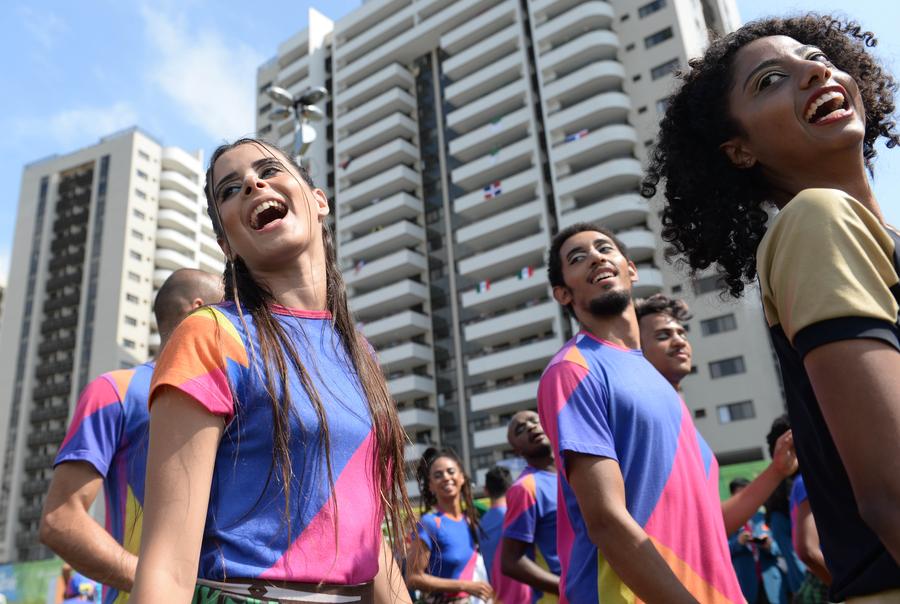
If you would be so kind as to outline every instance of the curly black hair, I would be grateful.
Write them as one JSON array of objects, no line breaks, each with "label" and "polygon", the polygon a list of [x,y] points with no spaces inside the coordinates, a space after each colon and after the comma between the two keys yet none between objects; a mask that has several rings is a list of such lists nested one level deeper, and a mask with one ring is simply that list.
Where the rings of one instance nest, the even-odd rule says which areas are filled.
[{"label": "curly black hair", "polygon": [[724,279],[726,292],[739,298],[746,284],[756,277],[756,250],[765,232],[768,215],[764,207],[771,201],[771,191],[758,166],[745,169],[737,169],[720,149],[720,145],[741,132],[729,113],[728,94],[732,86],[734,58],[738,50],[759,38],[782,35],[821,49],[838,68],[852,76],[858,85],[867,114],[862,156],[871,173],[876,140],[883,136],[891,148],[900,142],[893,120],[895,81],[866,49],[877,45],[874,35],[855,22],[812,13],[806,15],[782,19],[774,18],[751,22],[732,33],[712,42],[702,57],[690,61],[688,71],[677,74],[683,84],[668,100],[668,105],[641,189],[642,196],[653,198],[663,180],[666,201],[662,216],[662,238],[674,245],[666,256],[682,256],[694,273],[716,264]]}]

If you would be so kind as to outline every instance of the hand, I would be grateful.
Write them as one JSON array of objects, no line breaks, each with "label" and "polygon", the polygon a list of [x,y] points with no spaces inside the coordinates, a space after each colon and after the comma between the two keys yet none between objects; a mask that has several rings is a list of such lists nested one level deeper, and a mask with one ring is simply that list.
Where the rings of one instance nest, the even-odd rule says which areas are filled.
[{"label": "hand", "polygon": [[772,464],[774,468],[782,478],[786,478],[796,473],[799,468],[793,441],[792,431],[788,430],[777,439],[774,450]]},{"label": "hand", "polygon": [[759,545],[763,550],[770,551],[772,543],[770,537],[767,535],[762,535]]},{"label": "hand", "polygon": [[490,600],[493,596],[493,591],[491,587],[488,583],[480,581],[472,581],[468,582],[464,582],[464,588],[462,590],[485,601]]},{"label": "hand", "polygon": [[746,545],[752,536],[750,532],[744,530],[739,533],[738,538],[738,542],[742,545]]}]

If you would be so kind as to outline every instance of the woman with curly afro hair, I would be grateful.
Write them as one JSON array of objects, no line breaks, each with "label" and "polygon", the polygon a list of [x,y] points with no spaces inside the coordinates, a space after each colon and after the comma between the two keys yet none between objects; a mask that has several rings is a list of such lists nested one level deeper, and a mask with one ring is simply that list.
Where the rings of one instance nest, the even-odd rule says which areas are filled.
[{"label": "woman with curly afro hair", "polygon": [[[900,142],[893,120],[895,82],[868,52],[876,38],[854,23],[814,14],[792,18],[755,21],[711,44],[702,58],[692,60],[679,90],[671,97],[642,191],[647,198],[664,189],[663,236],[695,271],[717,266],[731,295],[740,296],[746,283],[758,275],[766,317],[781,366],[798,455],[832,579],[832,601],[876,595],[870,602],[900,602],[900,328],[897,309],[900,302],[900,233],[886,225],[869,183],[877,138],[884,137],[889,148]],[[769,220],[769,205],[780,211]]]}]

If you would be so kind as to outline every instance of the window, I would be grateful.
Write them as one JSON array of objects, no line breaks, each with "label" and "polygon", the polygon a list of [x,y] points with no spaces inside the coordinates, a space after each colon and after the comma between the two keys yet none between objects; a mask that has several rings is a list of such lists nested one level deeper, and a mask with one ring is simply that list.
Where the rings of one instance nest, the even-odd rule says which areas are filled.
[{"label": "window", "polygon": [[138,150],[138,154],[141,159],[148,161],[150,160],[150,155],[144,151],[142,150]]},{"label": "window", "polygon": [[658,115],[664,115],[668,108],[669,104],[669,99],[667,98],[657,100],[656,105],[656,110]]},{"label": "window", "polygon": [[630,17],[630,14],[629,14],[625,13],[627,14],[622,15],[620,19],[621,22],[627,21]]},{"label": "window", "polygon": [[132,236],[139,240],[144,240],[144,234],[139,231],[135,229],[132,229],[131,232]]},{"label": "window", "polygon": [[258,90],[260,94],[264,94],[272,85],[272,82],[268,82],[261,85]]},{"label": "window", "polygon": [[735,314],[728,314],[701,321],[701,327],[702,335],[707,336],[729,331],[737,329]]},{"label": "window", "polygon": [[129,316],[125,316],[124,319],[125,324],[131,326],[137,326],[137,319],[134,318]]},{"label": "window", "polygon": [[694,279],[693,283],[693,287],[695,295],[699,295],[715,291],[723,288],[725,285],[724,281],[720,275],[712,275],[711,276],[703,277],[698,279]]},{"label": "window", "polygon": [[135,342],[131,340],[127,339],[123,339],[123,344],[125,348],[134,349],[136,346]]},{"label": "window", "polygon": [[651,77],[653,80],[657,80],[674,72],[679,67],[679,60],[676,58],[659,65],[651,69]]},{"label": "window", "polygon": [[639,18],[644,18],[651,14],[660,10],[666,6],[666,0],[655,0],[638,8]]},{"label": "window", "polygon": [[673,37],[673,31],[671,27],[667,27],[644,38],[645,49],[649,49]]},{"label": "window", "polygon": [[625,48],[626,52],[629,52],[635,49],[635,44],[633,43],[629,43]]},{"label": "window", "polygon": [[719,423],[724,424],[742,420],[751,419],[755,417],[755,412],[753,404],[750,400],[717,406],[717,411]]},{"label": "window", "polygon": [[128,279],[134,282],[139,283],[141,282],[141,278],[139,274],[135,272],[129,270],[128,275]]},{"label": "window", "polygon": [[259,108],[259,115],[263,116],[267,114],[272,108],[272,104],[271,103],[267,103],[265,104]]},{"label": "window", "polygon": [[136,196],[141,199],[146,199],[148,195],[144,192],[136,188],[135,192]]},{"label": "window", "polygon": [[706,411],[704,408],[694,409],[694,418],[699,419],[705,418],[706,416]]},{"label": "window", "polygon": [[133,209],[133,215],[137,218],[141,220],[145,220],[146,216],[143,212],[137,209]]},{"label": "window", "polygon": [[635,82],[640,81],[642,78],[641,74],[637,74],[632,77],[633,82]]},{"label": "window", "polygon": [[138,177],[144,180],[145,180],[149,179],[147,173],[143,172],[143,171],[139,169],[135,171]]},{"label": "window", "polygon": [[142,260],[142,255],[139,253],[132,250],[130,250],[129,253],[130,258],[138,261]]},{"label": "window", "polygon": [[272,131],[272,127],[271,124],[268,124],[259,129],[258,134],[261,137],[265,135],[270,133]]},{"label": "window", "polygon": [[672,285],[671,290],[672,294],[677,294],[681,292],[682,290],[682,286],[680,285]]},{"label": "window", "polygon": [[132,294],[128,293],[127,295],[126,293],[126,300],[129,302],[137,304],[139,302],[139,298],[136,296]]},{"label": "window", "polygon": [[638,114],[642,114],[647,112],[647,107],[645,106],[643,106],[638,109]]},{"label": "window", "polygon": [[738,356],[709,363],[710,377],[713,379],[744,373],[746,372],[744,360],[742,356]]}]

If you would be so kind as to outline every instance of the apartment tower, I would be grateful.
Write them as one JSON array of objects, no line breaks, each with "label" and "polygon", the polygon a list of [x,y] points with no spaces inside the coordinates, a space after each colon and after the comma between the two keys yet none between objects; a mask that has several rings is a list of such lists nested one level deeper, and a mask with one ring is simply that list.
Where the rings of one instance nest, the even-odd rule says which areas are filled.
[{"label": "apartment tower", "polygon": [[516,410],[536,407],[537,382],[546,363],[573,333],[573,326],[553,299],[546,278],[546,253],[554,233],[578,221],[598,221],[617,231],[639,268],[638,297],[661,291],[685,297],[694,309],[691,336],[697,355],[697,373],[686,380],[685,395],[701,429],[721,457],[731,461],[761,458],[761,427],[782,411],[782,399],[758,300],[726,305],[712,291],[716,277],[691,281],[664,263],[657,208],[637,194],[644,164],[677,69],[703,50],[711,32],[728,32],[739,23],[734,0],[371,0],[335,23],[311,9],[309,27],[278,46],[278,54],[258,69],[257,128],[259,135],[290,149],[294,132],[290,121],[271,121],[267,89],[275,84],[297,95],[310,86],[325,86],[331,95],[308,158],[313,177],[332,196],[339,255],[355,316],[377,352],[411,441],[406,457],[412,464],[431,443],[456,447],[479,480],[489,466],[513,457],[506,442],[506,422]]},{"label": "apartment tower", "polygon": [[38,542],[39,518],[52,473],[52,464],[78,396],[88,381],[101,373],[142,363],[155,354],[160,341],[151,312],[156,290],[173,270],[188,266],[221,274],[223,258],[205,213],[202,156],[163,145],[136,128],[104,137],[97,144],[63,156],[53,156],[24,167],[10,273],[0,333],[0,561],[40,560],[52,554]]}]

